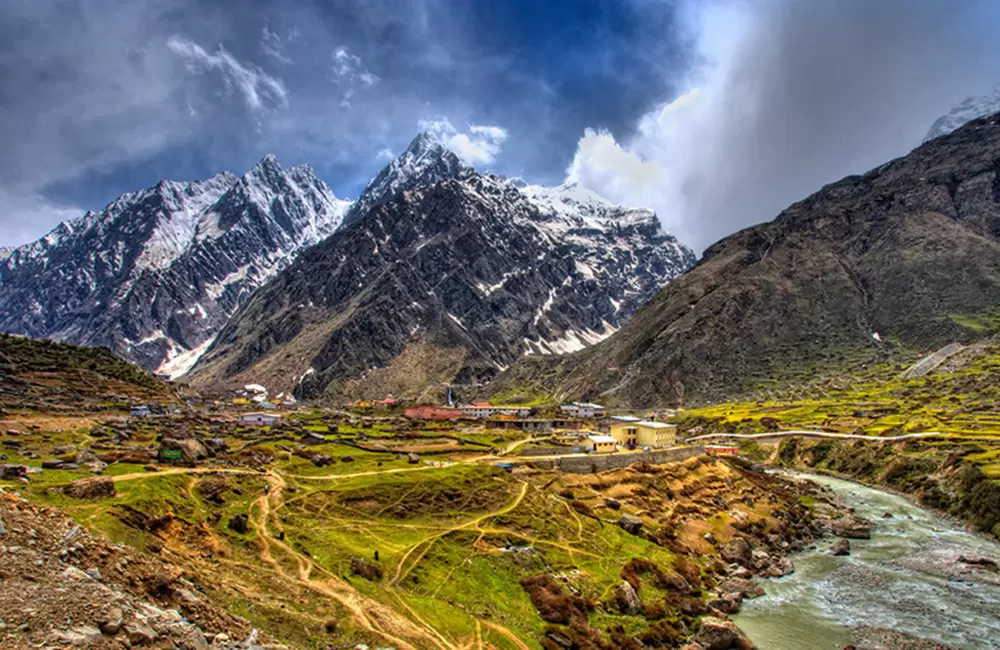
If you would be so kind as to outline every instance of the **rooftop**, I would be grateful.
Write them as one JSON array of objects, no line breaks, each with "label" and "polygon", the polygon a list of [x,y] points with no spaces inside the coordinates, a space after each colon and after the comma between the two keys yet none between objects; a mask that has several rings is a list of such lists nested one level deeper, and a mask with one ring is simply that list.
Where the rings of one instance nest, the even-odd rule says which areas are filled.
[{"label": "rooftop", "polygon": [[596,443],[617,443],[617,439],[607,435],[595,434],[593,435],[589,435],[588,439]]},{"label": "rooftop", "polygon": [[638,426],[642,426],[648,428],[654,428],[658,429],[667,428],[676,428],[676,426],[674,425],[661,422],[647,421],[640,421],[635,423]]},{"label": "rooftop", "polygon": [[641,418],[635,416],[627,415],[613,415],[609,417],[611,419],[624,422],[640,422]]}]

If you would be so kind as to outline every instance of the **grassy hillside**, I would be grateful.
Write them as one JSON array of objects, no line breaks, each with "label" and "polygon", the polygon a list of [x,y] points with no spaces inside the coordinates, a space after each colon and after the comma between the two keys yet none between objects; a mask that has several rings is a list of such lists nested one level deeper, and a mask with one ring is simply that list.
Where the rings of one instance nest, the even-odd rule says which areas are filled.
[{"label": "grassy hillside", "polygon": [[97,407],[116,397],[147,399],[169,399],[172,393],[169,388],[146,371],[115,356],[106,348],[92,348],[0,333],[0,404],[7,408],[49,408],[67,410]]}]

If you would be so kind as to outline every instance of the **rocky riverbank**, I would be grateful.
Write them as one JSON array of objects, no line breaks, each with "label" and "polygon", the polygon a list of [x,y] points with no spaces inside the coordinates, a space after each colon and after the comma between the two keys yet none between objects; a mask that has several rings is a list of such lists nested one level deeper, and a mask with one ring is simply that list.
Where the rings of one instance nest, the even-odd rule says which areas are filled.
[{"label": "rocky riverbank", "polygon": [[999,546],[909,502],[903,497],[830,477],[812,476],[807,478],[831,489],[857,520],[873,523],[866,534],[850,540],[848,555],[834,554],[828,544],[819,544],[793,557],[797,573],[776,581],[762,581],[767,597],[750,602],[735,619],[751,640],[770,650],[797,650],[805,646],[817,650],[885,650],[936,649],[995,650],[1000,626],[995,614],[996,602],[1000,602]]}]

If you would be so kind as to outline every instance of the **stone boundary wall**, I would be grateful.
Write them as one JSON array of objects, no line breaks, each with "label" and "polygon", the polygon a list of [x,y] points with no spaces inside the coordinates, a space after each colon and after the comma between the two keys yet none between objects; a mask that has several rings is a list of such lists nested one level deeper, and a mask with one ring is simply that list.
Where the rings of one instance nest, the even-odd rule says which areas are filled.
[{"label": "stone boundary wall", "polygon": [[682,461],[695,456],[699,456],[705,453],[704,446],[696,445],[645,452],[622,454],[593,454],[586,456],[576,456],[533,460],[526,463],[532,467],[542,469],[557,470],[567,473],[596,473],[611,469],[623,468],[635,463],[644,462],[651,464],[661,464]]}]

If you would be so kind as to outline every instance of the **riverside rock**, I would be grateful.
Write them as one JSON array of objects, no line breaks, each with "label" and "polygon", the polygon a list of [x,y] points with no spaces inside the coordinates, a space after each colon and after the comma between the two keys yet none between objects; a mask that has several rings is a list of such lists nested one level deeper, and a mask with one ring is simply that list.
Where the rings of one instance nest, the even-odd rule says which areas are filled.
[{"label": "riverside rock", "polygon": [[830,548],[829,554],[836,556],[845,556],[850,555],[851,549],[849,540],[842,538],[834,541]]},{"label": "riverside rock", "polygon": [[709,616],[701,619],[701,628],[692,640],[706,650],[752,650],[756,647],[736,626],[733,622]]},{"label": "riverside rock", "polygon": [[738,564],[745,567],[749,567],[752,563],[753,558],[751,548],[748,542],[742,537],[737,537],[723,545],[720,550],[722,557],[725,561]]}]

